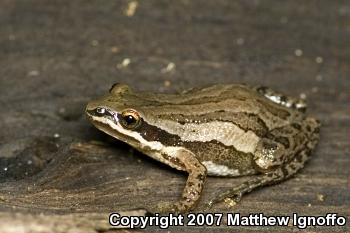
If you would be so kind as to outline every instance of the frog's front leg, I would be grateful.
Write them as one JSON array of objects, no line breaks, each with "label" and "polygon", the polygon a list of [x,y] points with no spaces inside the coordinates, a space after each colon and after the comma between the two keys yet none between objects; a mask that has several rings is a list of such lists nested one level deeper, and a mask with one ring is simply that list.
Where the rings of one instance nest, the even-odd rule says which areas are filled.
[{"label": "frog's front leg", "polygon": [[181,200],[177,202],[172,204],[162,203],[158,205],[158,211],[163,213],[166,212],[187,212],[195,207],[199,200],[203,188],[207,173],[205,166],[200,163],[193,153],[188,150],[184,149],[178,149],[175,153],[175,155],[163,155],[169,165],[173,167],[181,167],[181,170],[186,170],[189,174],[185,187],[183,191]]},{"label": "frog's front leg", "polygon": [[303,167],[309,156],[310,152],[309,148],[306,148],[298,154],[292,161],[279,167],[274,170],[267,172],[266,173],[253,178],[232,189],[218,195],[207,204],[208,210],[213,204],[221,202],[227,199],[232,199],[236,203],[240,201],[241,197],[245,194],[250,192],[260,187],[277,183],[286,179],[290,177],[299,171]]}]

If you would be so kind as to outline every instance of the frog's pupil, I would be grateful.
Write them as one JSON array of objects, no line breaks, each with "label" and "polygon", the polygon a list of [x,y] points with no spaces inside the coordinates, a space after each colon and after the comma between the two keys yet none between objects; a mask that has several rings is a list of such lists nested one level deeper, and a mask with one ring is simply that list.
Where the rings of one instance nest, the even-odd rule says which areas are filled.
[{"label": "frog's pupil", "polygon": [[129,125],[135,124],[136,123],[136,119],[131,115],[128,115],[124,117],[125,122]]}]

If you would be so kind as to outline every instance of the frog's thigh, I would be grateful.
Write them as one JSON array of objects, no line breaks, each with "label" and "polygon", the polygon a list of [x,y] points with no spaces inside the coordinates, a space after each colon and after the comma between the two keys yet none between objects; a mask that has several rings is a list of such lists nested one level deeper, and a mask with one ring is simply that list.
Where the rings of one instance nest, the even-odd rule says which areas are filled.
[{"label": "frog's thigh", "polygon": [[213,204],[224,201],[227,198],[233,198],[235,202],[238,202],[245,193],[248,193],[257,188],[277,183],[286,179],[293,175],[301,169],[304,165],[308,158],[310,152],[309,149],[305,149],[298,154],[292,161],[274,170],[262,175],[257,176],[245,182],[240,185],[235,187],[232,189],[218,195],[208,203],[208,207],[211,207]]},{"label": "frog's thigh", "polygon": [[302,99],[295,98],[288,96],[285,95],[275,91],[267,87],[261,86],[257,87],[255,87],[255,90],[266,97],[267,98],[272,101],[283,106],[293,108],[303,112],[305,111],[307,107],[306,102]]},{"label": "frog's thigh", "polygon": [[176,152],[175,156],[168,157],[169,163],[176,163],[173,165],[181,166],[182,169],[186,170],[189,174],[186,184],[182,194],[182,199],[170,207],[170,210],[161,210],[161,212],[169,211],[178,212],[186,212],[190,210],[195,207],[199,200],[203,188],[207,173],[206,169],[195,156],[193,153],[185,149],[181,149]]}]

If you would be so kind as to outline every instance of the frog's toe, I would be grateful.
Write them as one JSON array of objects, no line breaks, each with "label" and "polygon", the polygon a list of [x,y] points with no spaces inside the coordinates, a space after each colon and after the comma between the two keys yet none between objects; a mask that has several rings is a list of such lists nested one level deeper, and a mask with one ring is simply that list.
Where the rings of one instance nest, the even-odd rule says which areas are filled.
[{"label": "frog's toe", "polygon": [[241,199],[243,194],[242,193],[240,190],[231,190],[220,194],[208,202],[206,206],[206,210],[207,210],[211,209],[213,205],[224,202],[228,207],[231,207],[237,204]]}]

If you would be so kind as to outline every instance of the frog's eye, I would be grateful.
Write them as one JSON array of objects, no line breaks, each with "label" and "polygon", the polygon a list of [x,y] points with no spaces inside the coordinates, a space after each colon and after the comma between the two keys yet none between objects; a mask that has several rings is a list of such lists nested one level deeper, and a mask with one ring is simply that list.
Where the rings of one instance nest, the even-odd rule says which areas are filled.
[{"label": "frog's eye", "polygon": [[124,110],[121,114],[121,121],[120,121],[122,126],[127,129],[131,129],[129,130],[135,129],[139,126],[140,126],[142,120],[138,112],[134,110],[130,109],[126,109],[128,110]]}]

